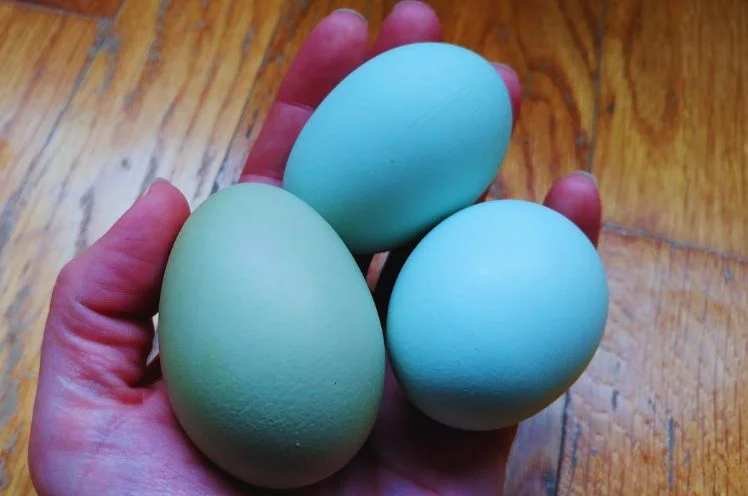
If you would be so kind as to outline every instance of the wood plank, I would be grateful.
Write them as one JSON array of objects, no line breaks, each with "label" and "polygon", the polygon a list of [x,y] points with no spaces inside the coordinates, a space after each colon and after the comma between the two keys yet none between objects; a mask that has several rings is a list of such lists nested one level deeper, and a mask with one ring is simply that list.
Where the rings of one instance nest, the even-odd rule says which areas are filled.
[{"label": "wood plank", "polygon": [[122,0],[21,0],[29,3],[56,9],[68,12],[88,15],[93,16],[111,17],[115,14],[122,3]]},{"label": "wood plank", "polygon": [[[126,3],[114,24],[100,33],[97,48],[76,93],[51,136],[43,135],[27,177],[22,184],[17,177],[3,191],[2,201],[12,214],[3,217],[7,241],[0,255],[0,306],[5,311],[0,334],[3,344],[0,364],[10,372],[3,374],[3,394],[13,400],[1,402],[7,415],[0,439],[9,493],[32,494],[26,466],[29,424],[35,390],[40,340],[52,284],[62,264],[98,237],[157,175],[171,178],[194,203],[208,196],[237,124],[267,44],[278,19],[278,10],[272,2],[209,2],[195,1],[165,2],[136,0]],[[4,164],[12,164],[11,171],[23,171],[18,154],[26,154],[26,142],[35,143],[29,130],[44,125],[53,114],[50,108],[74,62],[84,59],[89,49],[84,45],[78,58],[64,52],[82,44],[80,30],[89,25],[89,46],[96,31],[90,20],[70,17],[39,26],[28,38],[26,50],[29,59],[50,60],[26,68],[22,57],[17,64],[23,75],[3,85],[5,106],[26,102],[4,127]],[[6,36],[0,46],[0,59],[4,63],[21,44]],[[50,102],[22,97],[33,80],[38,92]],[[48,37],[50,56],[34,54]],[[59,18],[49,11],[33,10],[35,16]],[[35,26],[25,21],[14,29],[21,32]],[[0,33],[5,32],[8,15],[0,16]],[[76,73],[68,78],[68,88],[75,83]],[[57,29],[55,22],[74,24]],[[15,96],[6,89],[10,83],[16,90]],[[20,7],[2,6],[0,12]]]},{"label": "wood plank", "polygon": [[[32,490],[25,466],[26,440],[30,419],[30,399],[35,388],[34,371],[26,359],[38,349],[38,331],[27,327],[33,320],[29,300],[33,298],[31,286],[22,281],[23,273],[30,267],[17,266],[13,247],[8,243],[14,224],[22,214],[19,199],[29,192],[30,184],[37,176],[39,155],[78,85],[88,60],[89,50],[94,44],[96,29],[94,21],[65,16],[13,4],[0,4],[0,59],[3,69],[0,73],[0,220],[0,324],[0,493],[5,489],[10,494],[29,494]],[[48,296],[42,293],[36,307],[47,304],[40,301]]]},{"label": "wood plank", "polygon": [[748,262],[737,262],[712,253],[676,247],[664,241],[641,239],[606,230],[601,247],[608,271],[611,296],[609,319],[603,343],[587,371],[572,388],[568,408],[560,486],[561,494],[748,494],[748,421],[742,419],[748,408],[748,375],[744,372],[748,357]]},{"label": "wood plank", "polygon": [[[81,72],[88,60],[88,52],[95,40],[96,26],[91,20],[77,19],[25,7],[21,5],[0,4],[0,59],[3,69],[0,73],[0,169],[3,173],[3,180],[0,184],[0,198],[6,199],[18,194],[18,186],[24,184],[24,179],[34,167],[35,158],[46,143],[63,110],[80,81]],[[6,227],[13,213],[5,209],[0,221],[0,252],[7,240],[8,231]]]},{"label": "wood plank", "polygon": [[614,2],[609,14],[603,51],[603,71],[600,114],[593,170],[599,175],[608,220],[672,239],[736,254],[744,257],[748,255],[748,151],[748,94],[745,89],[748,78],[748,2],[737,0],[670,2],[639,1]]},{"label": "wood plank", "polygon": [[[392,5],[392,1],[266,2],[165,2],[130,0],[113,26],[100,22],[97,36],[92,21],[0,3],[0,62],[18,70],[0,72],[0,194],[5,209],[0,217],[0,307],[4,312],[0,336],[0,412],[10,419],[0,425],[0,462],[9,494],[32,494],[24,463],[40,336],[52,281],[62,263],[97,237],[156,175],[171,177],[195,203],[235,178],[287,64],[310,28],[334,7],[353,6],[367,15],[374,30]],[[554,177],[595,160],[610,220],[693,243],[713,237],[715,248],[741,253],[733,244],[745,246],[745,197],[744,122],[733,118],[744,103],[739,45],[745,34],[745,20],[737,2],[689,7],[679,23],[691,27],[694,39],[686,39],[684,27],[663,26],[662,7],[642,2],[639,18],[629,12],[640,4],[615,4],[607,12],[614,39],[606,43],[599,127],[595,119],[602,2],[476,1],[467,6],[441,0],[433,3],[445,23],[446,38],[518,67],[526,92],[525,106],[501,178],[492,193],[540,200]],[[742,459],[747,455],[740,412],[746,407],[745,381],[739,375],[746,351],[746,264],[696,250],[679,250],[662,241],[635,239],[607,231],[602,249],[610,270],[613,295],[610,323],[602,350],[568,397],[521,426],[509,463],[507,494],[708,493],[748,491]],[[655,67],[668,66],[673,52],[680,56],[674,81],[679,104],[674,134],[651,142],[636,120],[657,124],[669,101]],[[702,84],[705,74],[692,74],[692,52],[721,66],[710,69],[732,100]],[[682,115],[687,111],[711,124],[718,111],[729,116],[706,141]],[[628,91],[616,71],[625,75],[624,48],[630,52],[630,67],[647,75]],[[711,157],[714,170],[700,170],[684,157],[688,145],[701,161]],[[556,482],[563,411],[567,407],[560,485]],[[667,161],[663,169],[643,168],[643,159]],[[52,133],[75,84],[81,87]],[[90,69],[75,82],[92,44]],[[6,12],[30,15],[21,25]],[[740,76],[732,81],[723,73],[731,71]],[[611,94],[618,102],[608,111]],[[623,25],[634,34],[625,39]],[[719,8],[736,10],[721,16]]]}]

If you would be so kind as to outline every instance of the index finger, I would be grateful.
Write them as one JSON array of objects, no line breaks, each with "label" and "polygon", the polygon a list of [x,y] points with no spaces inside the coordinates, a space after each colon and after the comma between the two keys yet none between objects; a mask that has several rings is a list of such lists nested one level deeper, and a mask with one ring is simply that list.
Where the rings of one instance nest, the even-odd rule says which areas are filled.
[{"label": "index finger", "polygon": [[239,181],[259,181],[280,185],[289,153],[299,133],[315,108],[333,87],[365,59],[368,37],[367,21],[357,12],[345,8],[333,12],[320,22],[305,40],[281,85],[277,97],[268,114],[264,125],[249,155]]}]

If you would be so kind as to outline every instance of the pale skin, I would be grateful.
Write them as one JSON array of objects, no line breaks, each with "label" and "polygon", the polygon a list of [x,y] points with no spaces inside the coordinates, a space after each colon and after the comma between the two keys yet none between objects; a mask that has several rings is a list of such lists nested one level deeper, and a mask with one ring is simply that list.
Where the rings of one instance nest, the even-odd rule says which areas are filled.
[{"label": "pale skin", "polygon": [[[145,366],[154,331],[152,317],[157,311],[161,280],[172,243],[189,214],[188,203],[177,189],[161,179],[152,185],[100,240],[65,266],[57,280],[46,325],[29,452],[29,464],[33,483],[41,495],[153,494],[228,495],[265,493],[232,479],[206,459],[189,441],[172,413],[158,365]],[[371,436],[357,456],[338,473],[316,485],[290,494],[500,494],[514,429],[477,433],[459,431],[436,424],[409,405],[389,369],[381,411]],[[240,179],[279,184],[287,156],[300,129],[324,96],[350,71],[376,53],[405,43],[441,40],[439,20],[429,6],[411,0],[398,4],[387,17],[373,47],[367,46],[367,21],[354,11],[336,11],[321,21],[302,46],[283,83]],[[600,203],[596,185],[589,175],[576,173],[557,180],[544,203],[571,218],[595,243],[600,229]],[[506,66],[494,64],[510,91],[516,119],[519,110],[520,90],[516,74]]]}]

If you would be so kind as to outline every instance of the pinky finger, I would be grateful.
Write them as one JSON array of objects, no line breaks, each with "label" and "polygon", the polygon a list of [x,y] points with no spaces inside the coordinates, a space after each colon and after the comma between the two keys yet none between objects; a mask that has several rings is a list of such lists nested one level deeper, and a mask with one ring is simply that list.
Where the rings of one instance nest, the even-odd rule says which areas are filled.
[{"label": "pinky finger", "polygon": [[555,210],[564,215],[577,225],[587,236],[593,244],[597,246],[601,226],[602,210],[601,202],[596,181],[593,175],[584,171],[576,171],[558,180],[553,184],[544,201],[544,205]]}]

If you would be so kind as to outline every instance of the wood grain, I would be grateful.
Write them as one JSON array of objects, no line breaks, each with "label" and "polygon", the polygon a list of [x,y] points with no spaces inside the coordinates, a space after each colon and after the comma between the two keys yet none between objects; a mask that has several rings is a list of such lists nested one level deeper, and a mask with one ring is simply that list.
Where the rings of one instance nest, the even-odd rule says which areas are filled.
[{"label": "wood grain", "polygon": [[29,3],[61,10],[66,12],[82,14],[93,16],[113,16],[121,5],[123,0],[23,0]]},{"label": "wood grain", "polygon": [[489,0],[482,2],[471,2],[469,9],[456,2],[436,2],[435,6],[443,19],[451,19],[445,26],[445,39],[471,48],[492,60],[510,64],[517,71],[523,86],[523,101],[520,119],[515,128],[512,141],[499,178],[491,191],[493,197],[517,197],[541,201],[554,179],[572,170],[589,168],[594,126],[599,47],[603,18],[603,3],[598,1],[568,0],[557,1],[523,0],[497,2]]},{"label": "wood grain", "polygon": [[515,495],[555,495],[558,491],[557,485],[559,476],[558,469],[560,465],[563,448],[563,441],[564,411],[569,396],[565,394],[539,413],[519,424],[507,463],[504,485],[504,494],[508,496]]},{"label": "wood grain", "polygon": [[[589,167],[600,176],[608,224],[601,248],[609,270],[612,304],[605,340],[590,367],[567,396],[520,426],[511,454],[505,486],[507,494],[748,494],[748,435],[741,416],[748,400],[742,364],[746,362],[748,322],[748,200],[745,95],[748,4],[739,0],[666,2],[569,0],[437,1],[432,4],[444,22],[445,38],[517,68],[525,90],[523,109],[500,177],[491,194],[541,200],[552,180],[570,170]],[[97,238],[156,176],[169,177],[196,205],[212,191],[235,181],[283,74],[307,32],[335,7],[354,7],[368,17],[372,36],[394,3],[390,0],[315,0],[307,2],[126,0],[117,11],[118,0],[46,0],[78,15],[0,3],[0,225],[0,488],[11,494],[33,494],[25,461],[40,339],[51,285],[62,264]]]},{"label": "wood grain", "polygon": [[624,226],[640,228],[652,234],[745,257],[748,253],[748,110],[748,66],[745,62],[748,51],[748,2],[737,0],[670,2],[639,1],[613,2],[608,16],[603,47],[603,71],[599,118],[593,171],[599,175],[608,220]]},{"label": "wood grain", "polygon": [[560,486],[560,494],[596,495],[619,494],[748,494],[748,422],[744,418],[748,409],[748,375],[744,372],[748,356],[748,264],[711,253],[675,246],[671,243],[608,230],[604,233],[601,249],[607,266],[611,296],[610,314],[603,343],[585,374],[572,388],[568,408]]},{"label": "wood grain", "polygon": [[[181,1],[172,3],[140,0],[126,3],[113,25],[101,22],[97,40],[92,22],[37,10],[30,14],[16,6],[1,6],[0,23],[19,22],[18,31],[35,26],[22,15],[38,16],[38,34],[49,37],[49,53],[32,51],[46,45],[28,35],[27,54],[41,61],[27,68],[2,84],[3,106],[22,105],[4,137],[3,168],[10,168],[12,181],[2,184],[6,212],[3,216],[4,247],[0,255],[0,308],[5,309],[0,335],[3,343],[3,399],[4,421],[0,427],[6,487],[10,494],[28,494],[31,489],[26,467],[28,430],[34,394],[40,339],[51,287],[58,271],[65,262],[99,236],[156,176],[167,176],[195,202],[210,193],[279,13],[271,3]],[[6,35],[0,49],[4,61],[11,58],[10,52],[26,46]],[[76,93],[58,117],[68,95],[63,91],[66,80],[68,92],[76,84]],[[86,71],[76,78],[90,48],[92,57]],[[36,87],[44,99],[23,98]],[[33,155],[33,167],[22,157]],[[55,26],[74,23],[68,30]],[[88,28],[87,38],[79,33]]]},{"label": "wood grain", "polygon": [[[28,276],[35,262],[32,258],[20,259],[16,243],[11,241],[15,227],[23,216],[27,195],[40,175],[40,156],[71,97],[79,85],[81,75],[89,63],[89,48],[95,43],[96,23],[86,19],[65,17],[16,5],[0,4],[0,105],[0,258],[0,410],[0,491],[6,488],[9,494],[29,494],[32,490],[25,466],[26,441],[35,382],[36,356],[40,341],[40,315],[47,304],[48,294],[44,288],[37,290]],[[28,243],[40,242],[37,232],[27,231]]]}]

